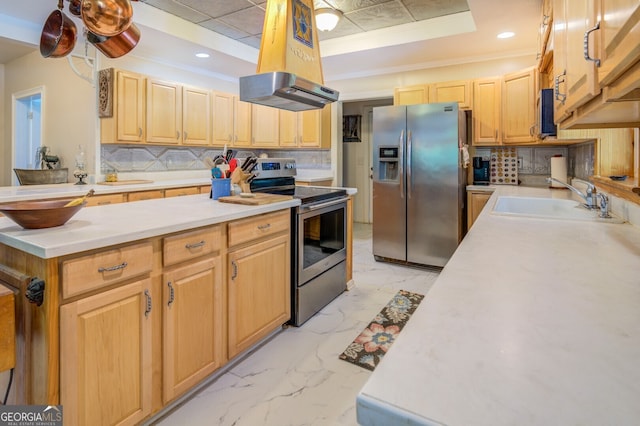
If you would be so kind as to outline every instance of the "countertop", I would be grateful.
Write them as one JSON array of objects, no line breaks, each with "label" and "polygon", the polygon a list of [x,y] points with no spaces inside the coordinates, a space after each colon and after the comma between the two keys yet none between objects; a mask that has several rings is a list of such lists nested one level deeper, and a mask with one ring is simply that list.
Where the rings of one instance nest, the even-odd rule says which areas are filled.
[{"label": "countertop", "polygon": [[42,258],[51,258],[157,236],[161,235],[243,218],[299,205],[301,201],[296,199],[269,204],[254,206],[224,203],[210,199],[208,194],[195,195],[147,200],[83,208],[63,226],[51,228],[26,230],[5,217],[0,217],[0,243],[16,248]]},{"label": "countertop", "polygon": [[331,169],[297,169],[296,176],[296,181],[312,183],[330,180],[333,180],[333,173]]},{"label": "countertop", "polygon": [[357,397],[358,422],[363,425],[417,424],[476,425],[638,425],[640,412],[640,229],[634,225],[500,216],[490,212],[499,195],[570,197],[569,191],[503,186],[492,188],[495,192],[421,304]]}]

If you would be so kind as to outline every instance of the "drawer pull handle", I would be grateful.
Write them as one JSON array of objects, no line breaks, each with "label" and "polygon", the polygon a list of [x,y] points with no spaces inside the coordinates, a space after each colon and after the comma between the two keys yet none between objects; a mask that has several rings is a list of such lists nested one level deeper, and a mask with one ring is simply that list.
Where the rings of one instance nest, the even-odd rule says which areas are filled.
[{"label": "drawer pull handle", "polygon": [[126,268],[128,266],[127,262],[126,262],[121,263],[121,264],[109,267],[102,267],[98,268],[98,272],[101,273],[106,272],[110,272]]},{"label": "drawer pull handle", "polygon": [[152,307],[152,299],[150,293],[148,289],[145,289],[144,293],[146,300],[146,305],[144,314],[146,318],[150,314]]},{"label": "drawer pull handle", "polygon": [[600,67],[600,59],[590,57],[589,52],[589,36],[591,32],[595,31],[600,29],[600,21],[598,21],[596,25],[592,28],[584,32],[583,47],[583,51],[585,61],[590,61],[594,62],[596,67]]},{"label": "drawer pull handle", "polygon": [[265,231],[269,229],[271,225],[269,224],[271,223],[269,223],[262,225],[258,225],[257,228],[262,231]]},{"label": "drawer pull handle", "polygon": [[231,262],[232,270],[232,274],[231,279],[233,280],[237,277],[238,273],[238,267],[235,261],[233,261]]},{"label": "drawer pull handle", "polygon": [[205,245],[205,241],[203,240],[197,243],[189,243],[185,245],[185,248],[190,249],[198,248],[203,246]]},{"label": "drawer pull handle", "polygon": [[171,306],[174,301],[174,289],[171,282],[170,281],[168,282],[169,294],[168,307],[172,307]]}]

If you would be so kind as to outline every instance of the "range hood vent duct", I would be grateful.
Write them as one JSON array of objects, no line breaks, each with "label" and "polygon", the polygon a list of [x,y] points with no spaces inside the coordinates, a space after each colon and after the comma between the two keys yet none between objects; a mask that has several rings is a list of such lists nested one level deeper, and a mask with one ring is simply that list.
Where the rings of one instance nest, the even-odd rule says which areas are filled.
[{"label": "range hood vent duct", "polygon": [[266,10],[257,69],[257,75],[240,77],[239,84],[241,101],[292,111],[301,111],[324,108],[324,106],[338,100],[339,92],[323,85],[322,69],[312,0],[268,0]]}]

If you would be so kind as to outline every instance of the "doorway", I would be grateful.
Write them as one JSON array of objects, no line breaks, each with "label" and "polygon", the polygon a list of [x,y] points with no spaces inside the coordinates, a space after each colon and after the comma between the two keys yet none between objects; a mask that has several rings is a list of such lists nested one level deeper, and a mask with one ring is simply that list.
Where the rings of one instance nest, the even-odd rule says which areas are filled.
[{"label": "doorway", "polygon": [[342,103],[342,117],[349,116],[361,116],[361,136],[359,141],[342,142],[342,186],[357,188],[358,193],[354,196],[353,205],[353,221],[360,223],[372,223],[372,130],[373,108],[379,106],[393,105],[393,98],[375,100],[347,102]]},{"label": "doorway", "polygon": [[[42,122],[43,112],[44,87],[41,86],[36,88],[12,94],[12,169],[16,168],[31,169],[39,168],[37,155],[42,143],[42,132],[43,124]],[[12,185],[19,185],[16,175],[12,173]]]}]

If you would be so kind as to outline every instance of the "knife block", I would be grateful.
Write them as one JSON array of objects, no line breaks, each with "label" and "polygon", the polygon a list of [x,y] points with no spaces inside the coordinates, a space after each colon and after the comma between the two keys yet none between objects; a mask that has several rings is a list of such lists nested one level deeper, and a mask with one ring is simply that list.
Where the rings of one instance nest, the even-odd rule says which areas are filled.
[{"label": "knife block", "polygon": [[243,172],[240,168],[236,168],[232,173],[230,179],[231,177],[231,184],[235,184],[239,185],[243,193],[251,193],[250,184],[246,181],[254,174]]}]

